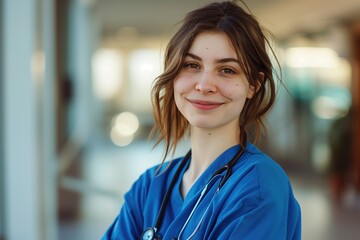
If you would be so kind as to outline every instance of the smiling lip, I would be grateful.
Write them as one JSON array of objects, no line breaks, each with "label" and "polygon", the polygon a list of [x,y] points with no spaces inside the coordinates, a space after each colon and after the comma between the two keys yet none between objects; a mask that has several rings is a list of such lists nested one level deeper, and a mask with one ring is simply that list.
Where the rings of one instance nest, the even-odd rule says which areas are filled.
[{"label": "smiling lip", "polygon": [[222,105],[223,103],[216,102],[210,101],[194,100],[189,100],[190,103],[196,108],[202,110],[211,110],[216,108]]}]

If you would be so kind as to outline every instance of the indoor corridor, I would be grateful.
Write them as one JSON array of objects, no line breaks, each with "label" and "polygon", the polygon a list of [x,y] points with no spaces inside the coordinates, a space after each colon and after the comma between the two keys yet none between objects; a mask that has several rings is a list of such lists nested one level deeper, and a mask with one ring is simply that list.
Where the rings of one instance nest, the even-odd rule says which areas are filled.
[{"label": "indoor corridor", "polygon": [[[161,162],[163,146],[152,149],[153,142],[147,138],[154,124],[150,94],[154,79],[162,73],[165,46],[187,12],[214,1],[205,0],[0,0],[0,240],[99,240],[117,215],[122,205],[124,194],[144,170]],[[282,166],[290,178],[302,210],[303,240],[360,240],[360,0],[243,0],[265,29],[269,42],[274,51],[269,51],[276,81],[277,100],[267,119],[268,136],[260,139],[259,148]],[[189,148],[188,141],[183,141],[174,156],[182,156]]]}]

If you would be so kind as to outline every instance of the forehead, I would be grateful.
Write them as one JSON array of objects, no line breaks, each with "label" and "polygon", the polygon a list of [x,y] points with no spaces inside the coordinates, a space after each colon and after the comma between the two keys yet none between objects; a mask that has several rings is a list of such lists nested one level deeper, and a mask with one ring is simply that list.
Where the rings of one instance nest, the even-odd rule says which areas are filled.
[{"label": "forehead", "polygon": [[236,58],[237,54],[230,40],[226,34],[222,32],[204,32],[198,34],[195,38],[190,47],[189,52],[198,55],[214,55],[214,56],[227,58],[229,57]]}]

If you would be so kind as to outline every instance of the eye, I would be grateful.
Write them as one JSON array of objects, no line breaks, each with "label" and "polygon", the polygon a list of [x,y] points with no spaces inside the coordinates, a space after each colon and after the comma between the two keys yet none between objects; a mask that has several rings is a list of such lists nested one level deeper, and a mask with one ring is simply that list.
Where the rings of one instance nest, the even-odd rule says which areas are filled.
[{"label": "eye", "polygon": [[198,69],[201,67],[197,64],[195,63],[190,62],[192,63],[185,63],[184,66],[185,68],[189,68]]},{"label": "eye", "polygon": [[233,74],[237,73],[233,70],[229,68],[224,68],[219,71],[222,73],[229,74]]}]

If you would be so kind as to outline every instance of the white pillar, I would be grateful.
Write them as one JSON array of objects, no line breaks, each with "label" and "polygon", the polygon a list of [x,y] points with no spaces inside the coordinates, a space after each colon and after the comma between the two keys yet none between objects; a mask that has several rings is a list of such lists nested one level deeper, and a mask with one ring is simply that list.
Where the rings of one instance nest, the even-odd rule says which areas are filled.
[{"label": "white pillar", "polygon": [[[3,133],[5,198],[5,233],[6,239],[13,240],[21,239],[36,240],[53,239],[57,236],[55,232],[56,226],[55,192],[56,188],[55,173],[54,132],[54,110],[53,105],[54,91],[53,87],[54,79],[53,33],[51,32],[53,27],[53,11],[52,7],[53,1],[27,0],[4,0],[2,12],[3,60],[3,67],[2,77],[4,86],[2,100],[4,107]],[[42,73],[41,60],[45,60],[46,71]],[[33,64],[36,58],[38,64]],[[37,76],[35,69],[39,71]]]},{"label": "white pillar", "polygon": [[5,0],[3,9],[4,25],[3,31],[4,67],[4,125],[5,129],[4,134],[5,164],[5,199],[6,237],[11,240],[20,239],[24,239],[35,240],[40,239],[40,216],[38,176],[39,176],[38,148],[37,139],[38,134],[37,129],[37,111],[35,85],[31,73],[31,61],[34,50],[35,28],[35,0]]},{"label": "white pillar", "polygon": [[58,161],[56,157],[56,106],[55,99],[56,95],[55,84],[56,79],[55,58],[56,60],[55,51],[56,48],[55,43],[55,0],[41,0],[41,8],[39,13],[42,17],[40,22],[41,32],[41,42],[39,50],[43,52],[44,60],[44,70],[39,90],[40,98],[39,125],[41,142],[41,146],[39,149],[42,155],[41,162],[42,167],[41,169],[42,173],[41,174],[42,178],[39,183],[41,187],[42,193],[40,201],[40,206],[42,206],[41,231],[42,235],[41,239],[48,240],[56,240],[58,235],[57,229],[58,225],[57,218],[57,190],[58,186],[57,179],[57,174],[58,170],[57,165]]}]

